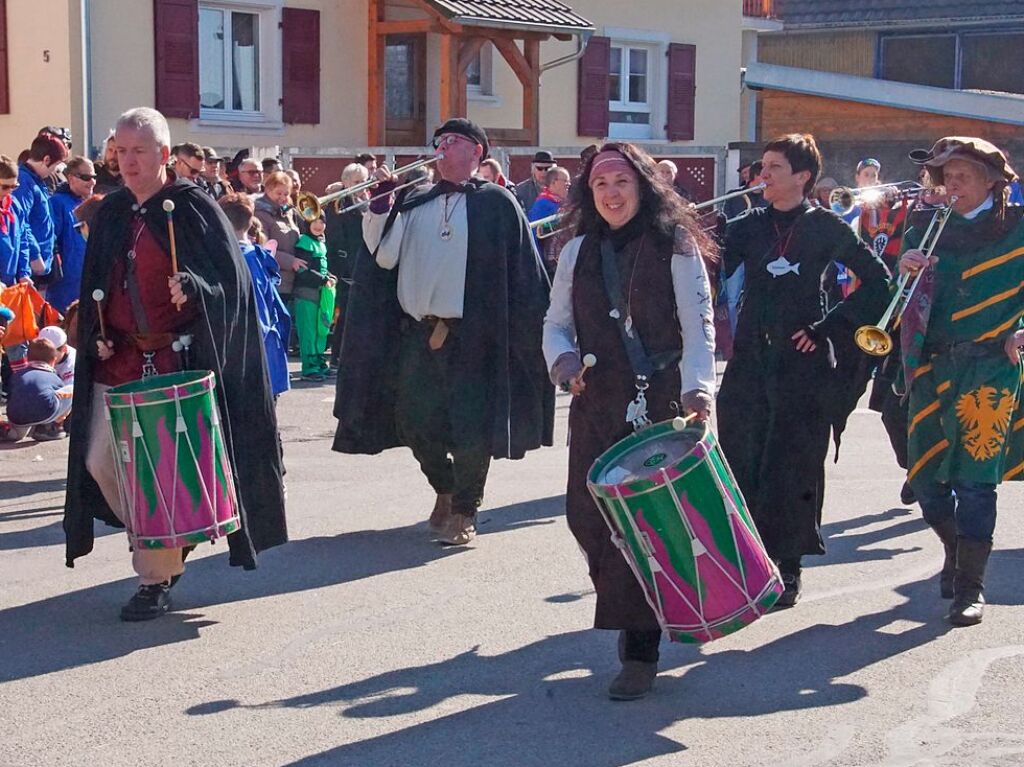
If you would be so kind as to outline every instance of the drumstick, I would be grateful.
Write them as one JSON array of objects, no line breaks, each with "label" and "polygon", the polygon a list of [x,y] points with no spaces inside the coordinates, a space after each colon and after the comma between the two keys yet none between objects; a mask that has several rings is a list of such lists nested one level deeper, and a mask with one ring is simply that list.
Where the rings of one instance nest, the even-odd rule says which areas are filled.
[{"label": "drumstick", "polygon": [[103,290],[97,289],[92,292],[92,297],[97,306],[97,310],[100,329],[100,337],[106,343],[105,321],[104,320],[102,303],[105,298],[105,294]]},{"label": "drumstick", "polygon": [[597,358],[593,353],[584,355],[582,361],[583,367],[576,379],[577,383],[582,383],[584,376],[588,369],[594,367],[597,363]]},{"label": "drumstick", "polygon": [[[172,200],[168,199],[162,203],[162,209],[166,212],[170,246],[170,251],[172,275],[178,274],[178,267],[176,249],[176,241],[173,218],[173,212],[175,209],[175,204]],[[181,311],[181,304],[176,304],[177,311]]]},{"label": "drumstick", "polygon": [[696,414],[694,413],[686,417],[678,416],[673,419],[672,424],[675,431],[682,431],[688,427],[696,419]]}]

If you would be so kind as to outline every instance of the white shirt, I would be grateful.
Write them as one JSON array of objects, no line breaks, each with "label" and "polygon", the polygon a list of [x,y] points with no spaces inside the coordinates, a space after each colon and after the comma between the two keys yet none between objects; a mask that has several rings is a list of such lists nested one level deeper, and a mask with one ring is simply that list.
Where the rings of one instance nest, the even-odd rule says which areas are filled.
[{"label": "white shirt", "polygon": [[67,346],[67,352],[64,359],[55,364],[54,368],[57,375],[63,380],[65,384],[72,384],[74,380],[74,374],[76,359],[76,352],[75,347]]},{"label": "white shirt", "polygon": [[980,205],[970,212],[964,215],[964,218],[971,221],[983,212],[992,208],[994,204],[994,198],[991,192]]},{"label": "white shirt", "polygon": [[[710,282],[703,262],[694,245],[694,253],[674,254],[671,263],[675,302],[683,343],[682,357],[679,366],[681,378],[681,395],[694,390],[700,390],[713,395],[716,391],[715,340]],[[566,244],[561,253],[553,282],[550,305],[544,321],[543,336],[543,351],[549,371],[559,356],[567,352],[579,352],[572,303],[574,273],[583,237],[577,237]]]},{"label": "white shirt", "polygon": [[[389,214],[366,213],[363,218],[363,232],[365,243],[372,254],[376,249],[376,263],[387,270],[398,268],[397,296],[402,309],[417,320],[427,316],[446,318],[463,318],[468,241],[468,224],[465,194],[456,193],[449,195],[441,195],[405,213],[398,214],[387,236],[380,239]],[[446,197],[448,222],[451,233],[449,240],[442,239],[441,232],[445,224]]]}]

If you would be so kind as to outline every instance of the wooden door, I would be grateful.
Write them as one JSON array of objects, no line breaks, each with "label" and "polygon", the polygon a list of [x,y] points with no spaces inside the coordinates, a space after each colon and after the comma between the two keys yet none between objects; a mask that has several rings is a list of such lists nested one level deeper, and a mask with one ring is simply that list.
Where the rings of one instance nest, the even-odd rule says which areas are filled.
[{"label": "wooden door", "polygon": [[407,35],[387,35],[385,46],[385,143],[392,146],[422,146],[427,143],[426,130],[426,39],[424,34]]}]

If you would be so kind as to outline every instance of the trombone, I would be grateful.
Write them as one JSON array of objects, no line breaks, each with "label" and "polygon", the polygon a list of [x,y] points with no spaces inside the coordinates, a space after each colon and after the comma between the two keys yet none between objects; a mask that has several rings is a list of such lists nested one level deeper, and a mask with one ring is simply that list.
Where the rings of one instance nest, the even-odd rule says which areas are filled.
[{"label": "trombone", "polygon": [[[529,223],[529,227],[534,230],[538,240],[547,239],[561,232],[566,227],[561,227],[555,228],[561,221],[563,213],[559,212],[554,214]],[[546,231],[543,227],[549,227]]]},{"label": "trombone", "polygon": [[[353,186],[319,197],[310,192],[303,191],[298,194],[296,208],[300,216],[307,221],[313,221],[321,216],[324,206],[334,201],[347,196],[358,194],[374,187],[381,181],[376,178],[372,178]],[[418,160],[401,167],[391,173],[394,178],[434,163],[443,158],[440,154],[433,157]],[[376,197],[370,197],[369,199],[353,203],[342,209],[339,213],[345,213],[360,207]],[[387,194],[391,194],[395,192],[420,183],[420,178],[402,184],[390,190]]]},{"label": "trombone", "polygon": [[829,207],[840,216],[845,216],[852,212],[858,205],[866,204],[871,205],[876,204],[884,198],[887,190],[895,190],[899,198],[908,197],[922,192],[925,188],[917,182],[911,181],[902,181],[857,188],[837,187],[832,190],[829,196]]},{"label": "trombone", "polygon": [[[865,325],[858,328],[855,333],[854,340],[858,347],[866,353],[875,356],[885,356],[893,349],[893,343],[889,326],[894,316],[893,329],[899,323],[913,296],[927,267],[919,269],[910,283],[911,272],[901,275],[897,283],[894,297],[877,325]],[[923,236],[920,247],[927,258],[931,257],[944,228],[953,210],[953,206],[958,198],[954,195],[950,197],[947,205],[936,210]]]},{"label": "trombone", "polygon": [[761,183],[754,186],[736,190],[706,201],[692,205],[691,210],[699,210],[707,207],[711,207],[731,199],[751,193],[757,193],[763,191],[766,187],[766,183]]}]

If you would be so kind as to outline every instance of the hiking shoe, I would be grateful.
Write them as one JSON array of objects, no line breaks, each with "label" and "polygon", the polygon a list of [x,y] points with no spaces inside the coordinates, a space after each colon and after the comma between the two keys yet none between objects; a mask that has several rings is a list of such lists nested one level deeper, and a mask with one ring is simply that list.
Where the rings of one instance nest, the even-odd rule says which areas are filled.
[{"label": "hiking shoe", "polygon": [[136,593],[121,610],[120,616],[123,621],[132,622],[148,621],[162,616],[169,610],[171,603],[169,591],[171,584],[165,583],[141,585]]}]

